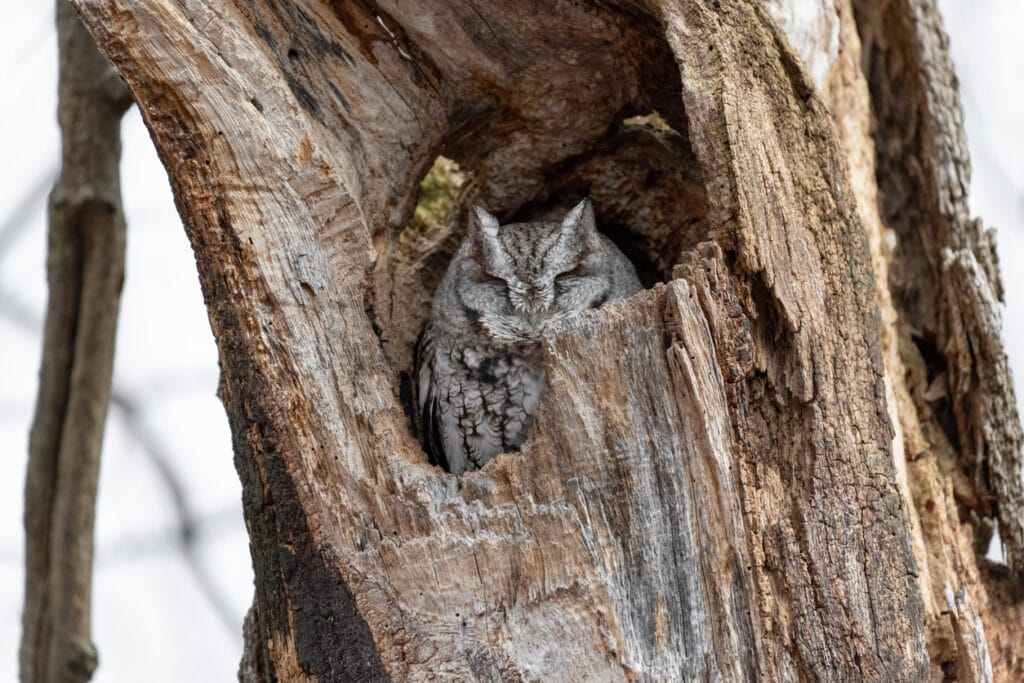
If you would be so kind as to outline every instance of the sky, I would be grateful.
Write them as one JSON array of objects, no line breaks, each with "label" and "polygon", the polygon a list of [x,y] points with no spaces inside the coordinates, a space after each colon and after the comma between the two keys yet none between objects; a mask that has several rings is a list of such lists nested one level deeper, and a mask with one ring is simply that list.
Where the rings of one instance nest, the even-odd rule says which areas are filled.
[{"label": "sky", "polygon": [[[96,682],[136,681],[141,670],[153,681],[234,681],[241,652],[241,621],[252,597],[252,575],[226,418],[215,393],[218,373],[216,351],[199,289],[194,259],[174,207],[166,176],[135,108],[124,120],[123,190],[128,226],[127,269],[118,333],[114,393],[102,458],[97,515],[93,635],[101,655]],[[0,1],[0,90],[6,94],[0,113],[0,315],[0,531],[0,681],[16,680],[23,581],[22,495],[28,431],[35,399],[45,300],[45,199],[59,163],[59,134],[56,122],[56,51],[51,2]],[[941,0],[964,100],[966,127],[974,171],[970,199],[973,212],[997,229],[1007,303],[1004,313],[1005,339],[1016,378],[1024,377],[1024,268],[1015,267],[1024,255],[1024,90],[1016,85],[1024,72],[1024,4],[1017,0]],[[181,543],[183,525],[195,529],[192,544]]]}]

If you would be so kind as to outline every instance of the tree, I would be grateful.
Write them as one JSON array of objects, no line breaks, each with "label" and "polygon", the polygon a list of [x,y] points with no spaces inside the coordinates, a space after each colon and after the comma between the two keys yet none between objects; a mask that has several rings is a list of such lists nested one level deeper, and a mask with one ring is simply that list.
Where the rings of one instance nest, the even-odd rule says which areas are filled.
[{"label": "tree", "polygon": [[[256,595],[247,623],[242,679],[411,680],[747,679],[918,680],[934,675],[1013,680],[1022,675],[1020,573],[1024,566],[1020,429],[999,334],[999,282],[991,236],[966,211],[967,162],[953,74],[932,0],[828,2],[813,20],[779,27],[787,2],[619,1],[596,4],[262,0],[234,3],[73,0],[88,28],[130,86],[166,166],[196,257],[223,368],[221,392],[231,423],[256,576]],[[421,179],[440,154],[469,174],[453,213],[480,202],[506,218],[543,214],[589,192],[605,229],[635,260],[652,290],[564,325],[544,344],[549,386],[528,446],[458,480],[428,465],[408,418],[410,357],[435,285],[461,234],[457,219],[432,230],[411,219]],[[997,524],[1008,565],[990,565],[982,555]]]},{"label": "tree", "polygon": [[132,101],[128,90],[104,58],[68,3],[58,0],[56,12],[60,56],[58,116],[62,133],[62,170],[49,199],[48,264],[48,300],[39,394],[32,426],[25,488],[26,580],[20,665],[22,681],[81,681],[90,679],[98,659],[91,638],[91,592],[95,501],[104,424],[110,395],[117,316],[124,273],[125,228],[119,180],[120,120]]}]

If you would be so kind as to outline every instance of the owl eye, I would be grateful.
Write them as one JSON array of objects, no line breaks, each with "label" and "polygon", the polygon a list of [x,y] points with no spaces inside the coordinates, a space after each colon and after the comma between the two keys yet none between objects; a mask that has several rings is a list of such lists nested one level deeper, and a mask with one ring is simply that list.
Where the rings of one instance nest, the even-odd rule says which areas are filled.
[{"label": "owl eye", "polygon": [[556,282],[561,279],[567,279],[586,275],[586,270],[582,264],[578,264],[573,268],[558,274],[555,278]]},{"label": "owl eye", "polygon": [[574,282],[586,275],[586,272],[582,265],[578,265],[572,269],[556,275],[553,282],[556,294],[560,294],[566,291]]}]

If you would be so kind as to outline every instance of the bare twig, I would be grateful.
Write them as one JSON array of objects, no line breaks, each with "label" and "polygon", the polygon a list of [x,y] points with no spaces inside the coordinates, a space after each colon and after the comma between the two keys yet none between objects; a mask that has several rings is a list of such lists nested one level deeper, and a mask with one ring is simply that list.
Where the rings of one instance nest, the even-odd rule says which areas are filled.
[{"label": "bare twig", "polygon": [[98,465],[111,382],[115,333],[124,265],[124,223],[119,183],[120,120],[131,101],[127,90],[106,63],[70,6],[58,0],[56,12],[60,56],[59,115],[63,139],[62,171],[49,203],[48,276],[50,292],[46,317],[40,387],[31,433],[25,495],[26,581],[20,665],[22,681],[88,681],[98,661],[90,635],[93,534]]},{"label": "bare twig", "polygon": [[[126,533],[120,537],[107,543],[97,555],[96,566],[114,565],[173,552],[177,553],[181,535],[180,523],[176,520],[168,524]],[[235,505],[228,505],[217,510],[196,516],[194,520],[194,534],[195,542],[212,539],[235,525],[239,519],[239,511]],[[233,615],[232,620],[232,632],[235,637],[239,635],[239,622]],[[0,555],[0,563],[4,557]]]}]

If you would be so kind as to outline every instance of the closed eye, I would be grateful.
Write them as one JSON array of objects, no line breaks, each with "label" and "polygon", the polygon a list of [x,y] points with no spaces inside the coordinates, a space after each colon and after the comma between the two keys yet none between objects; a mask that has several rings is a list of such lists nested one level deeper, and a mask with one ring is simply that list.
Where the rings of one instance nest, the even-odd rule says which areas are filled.
[{"label": "closed eye", "polygon": [[554,278],[554,284],[557,296],[563,294],[570,285],[581,278],[586,276],[586,269],[581,265],[577,265],[576,267],[568,271],[561,273]]},{"label": "closed eye", "polygon": [[579,264],[570,270],[560,273],[555,278],[556,281],[563,278],[581,277],[587,274],[586,269],[583,264]]},{"label": "closed eye", "polygon": [[499,277],[493,276],[481,269],[480,277],[481,281],[487,284],[498,286],[504,288],[508,288],[507,282]]},{"label": "closed eye", "polygon": [[507,300],[511,301],[511,289],[506,281],[482,271],[480,275],[480,280],[482,284],[489,288],[493,288],[496,292],[500,296]]}]

